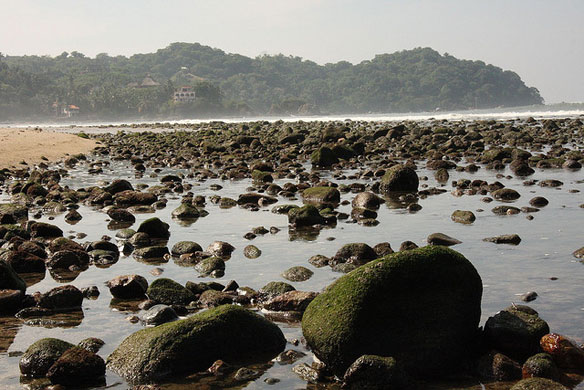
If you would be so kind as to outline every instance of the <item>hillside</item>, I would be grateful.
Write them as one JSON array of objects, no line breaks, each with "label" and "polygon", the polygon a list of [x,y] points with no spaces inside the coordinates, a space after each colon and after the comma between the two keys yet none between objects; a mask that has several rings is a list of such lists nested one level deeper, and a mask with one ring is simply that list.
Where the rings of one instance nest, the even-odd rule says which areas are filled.
[{"label": "hillside", "polygon": [[[345,61],[323,65],[297,57],[280,55],[251,58],[194,43],[174,43],[153,53],[133,55],[129,57],[98,54],[94,59],[75,51],[57,56],[3,56],[0,60],[0,119],[31,117],[50,117],[68,105],[79,106],[79,115],[89,118],[174,117],[225,114],[297,114],[328,113],[393,112],[478,108],[505,107],[539,104],[544,102],[536,88],[528,88],[516,73],[477,61],[460,60],[447,54],[443,55],[427,47],[380,55],[355,65]],[[193,85],[197,98],[195,102],[173,103],[172,97],[175,87]]]}]

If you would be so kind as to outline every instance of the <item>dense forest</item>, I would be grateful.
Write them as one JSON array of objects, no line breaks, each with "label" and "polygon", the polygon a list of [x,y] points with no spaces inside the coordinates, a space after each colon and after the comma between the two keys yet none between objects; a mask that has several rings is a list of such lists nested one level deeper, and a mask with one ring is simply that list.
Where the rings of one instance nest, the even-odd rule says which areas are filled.
[{"label": "dense forest", "polygon": [[[174,43],[154,53],[112,57],[104,53],[91,58],[77,51],[65,52],[58,56],[10,56],[0,54],[0,121],[73,115],[88,119],[175,118],[219,115],[290,114],[297,115],[334,113],[397,112],[503,107],[541,104],[543,100],[537,89],[527,87],[516,73],[477,61],[460,60],[447,54],[443,55],[427,47],[380,55],[355,65],[345,61],[322,65],[297,57],[280,55],[251,58],[194,43]],[[190,85],[197,96],[194,101],[173,101],[174,89]]]}]

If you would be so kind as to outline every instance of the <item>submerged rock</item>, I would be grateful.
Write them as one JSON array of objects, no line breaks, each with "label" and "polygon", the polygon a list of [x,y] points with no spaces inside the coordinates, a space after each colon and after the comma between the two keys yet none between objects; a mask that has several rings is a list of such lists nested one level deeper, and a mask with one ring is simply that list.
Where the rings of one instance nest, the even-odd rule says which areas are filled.
[{"label": "submerged rock", "polygon": [[108,367],[132,383],[158,381],[178,374],[205,370],[215,361],[220,359],[230,364],[253,361],[261,363],[272,358],[284,349],[286,341],[280,329],[274,324],[264,318],[245,309],[234,305],[224,305],[195,315],[186,319],[164,324],[154,328],[143,329],[129,336],[120,345],[107,359]]},{"label": "submerged rock", "polygon": [[372,354],[383,356],[393,356],[400,361],[409,372],[423,376],[445,375],[458,369],[463,361],[469,357],[475,343],[480,315],[480,303],[482,292],[482,280],[473,265],[460,254],[444,247],[432,246],[393,254],[371,262],[340,278],[314,299],[307,309],[302,320],[303,333],[310,348],[336,375],[343,375],[346,369],[361,355]]}]

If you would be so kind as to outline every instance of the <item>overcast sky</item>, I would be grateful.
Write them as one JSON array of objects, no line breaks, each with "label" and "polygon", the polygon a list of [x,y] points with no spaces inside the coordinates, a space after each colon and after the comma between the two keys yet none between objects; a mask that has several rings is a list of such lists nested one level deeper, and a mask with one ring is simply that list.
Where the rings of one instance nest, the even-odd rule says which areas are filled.
[{"label": "overcast sky", "polygon": [[57,55],[64,51],[79,51],[92,57],[99,53],[128,55],[155,51],[173,42],[197,42],[230,52],[254,57],[261,54],[279,54],[299,56],[322,64],[342,60],[358,63],[379,54],[420,47],[430,47],[462,59],[478,59],[518,73],[527,85],[538,88],[547,103],[584,101],[584,0],[273,0],[0,0],[0,52],[10,55],[39,54]]}]

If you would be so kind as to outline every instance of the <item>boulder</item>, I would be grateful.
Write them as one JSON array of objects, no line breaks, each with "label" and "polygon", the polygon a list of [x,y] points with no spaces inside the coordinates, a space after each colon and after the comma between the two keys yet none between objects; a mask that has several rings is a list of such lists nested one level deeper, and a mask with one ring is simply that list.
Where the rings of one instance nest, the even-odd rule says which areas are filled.
[{"label": "boulder", "polygon": [[180,241],[173,245],[172,249],[171,250],[171,254],[174,256],[180,256],[184,254],[188,254],[196,252],[202,251],[202,247],[197,243],[192,241]]},{"label": "boulder", "polygon": [[302,329],[308,345],[318,357],[339,377],[359,357],[365,354],[394,357],[400,361],[408,372],[421,376],[437,376],[456,371],[473,350],[477,337],[482,289],[482,281],[473,265],[462,255],[445,247],[430,246],[403,252],[395,253],[369,263],[340,278],[314,299],[305,312],[302,321]]},{"label": "boulder", "polygon": [[182,220],[194,219],[199,218],[200,214],[199,210],[194,206],[190,204],[186,203],[182,203],[179,207],[172,211],[171,215],[175,218]]},{"label": "boulder", "polygon": [[555,381],[559,381],[561,374],[551,355],[544,353],[540,353],[529,357],[522,367],[522,377],[525,379],[534,377],[547,378]]},{"label": "boulder", "polygon": [[284,349],[286,342],[281,330],[276,325],[244,308],[232,305],[224,305],[195,315],[186,319],[164,324],[154,328],[143,329],[127,337],[107,359],[108,367],[132,383],[159,381],[170,376],[185,373],[206,370],[215,361],[220,359],[230,364],[268,361]]},{"label": "boulder", "polygon": [[404,165],[398,164],[388,169],[382,178],[379,187],[380,191],[384,193],[397,192],[416,192],[418,189],[419,179],[414,169]]},{"label": "boulder", "polygon": [[127,190],[115,194],[113,198],[114,200],[114,204],[119,207],[127,207],[139,205],[150,205],[156,202],[158,198],[155,194],[151,193],[145,193],[137,191]]},{"label": "boulder", "polygon": [[305,189],[302,194],[305,203],[313,204],[318,205],[337,205],[340,201],[340,193],[335,187],[329,187],[324,186],[320,187],[313,187]]},{"label": "boulder", "polygon": [[352,206],[355,208],[362,208],[371,210],[375,210],[379,208],[380,204],[384,202],[384,200],[378,196],[371,192],[362,192],[358,193],[352,201]]},{"label": "boulder", "polygon": [[71,387],[92,384],[105,383],[105,363],[103,359],[94,353],[80,347],[74,346],[63,353],[55,363],[48,369],[47,376],[52,383]]},{"label": "boulder", "polygon": [[282,273],[282,277],[290,281],[296,282],[300,282],[305,281],[311,278],[314,272],[305,267],[301,266],[295,266],[288,269]]},{"label": "boulder", "polygon": [[359,266],[364,264],[375,259],[379,258],[375,250],[368,245],[364,243],[349,243],[351,244],[346,244],[338,250],[333,258],[331,259],[330,264],[333,265],[344,263],[355,264],[353,265]]},{"label": "boulder", "polygon": [[559,383],[549,379],[545,378],[539,378],[535,377],[533,378],[523,379],[515,384],[510,390],[569,390],[568,388]]},{"label": "boulder", "polygon": [[170,237],[169,226],[166,222],[162,222],[159,218],[155,217],[146,220],[140,224],[137,233],[146,233],[150,238],[163,239],[167,239]]},{"label": "boulder", "polygon": [[464,224],[468,224],[472,223],[477,219],[472,211],[464,210],[456,210],[451,214],[451,219],[455,222]]},{"label": "boulder", "polygon": [[338,163],[338,158],[335,154],[329,147],[323,146],[316,150],[311,154],[311,162],[313,166],[321,167],[326,168]]},{"label": "boulder", "polygon": [[208,275],[215,271],[225,271],[225,262],[221,258],[214,256],[208,257],[196,264],[195,269],[200,273],[204,275]]},{"label": "boulder", "polygon": [[542,347],[543,351],[549,354],[560,368],[575,371],[584,374],[584,350],[575,343],[566,337],[555,333],[551,333],[542,337],[540,341],[540,346]]},{"label": "boulder", "polygon": [[107,285],[113,297],[123,299],[143,298],[148,288],[148,283],[146,279],[139,275],[132,274],[130,275],[122,275],[114,278],[108,281]]},{"label": "boulder", "polygon": [[148,298],[158,303],[169,305],[177,304],[182,305],[187,305],[196,299],[195,295],[185,287],[178,283],[168,278],[160,278],[151,283],[146,292]]},{"label": "boulder", "polygon": [[21,308],[24,295],[22,291],[18,290],[8,289],[0,289],[0,314],[13,314]]},{"label": "boulder", "polygon": [[10,264],[14,271],[20,274],[25,273],[44,273],[46,268],[45,261],[41,258],[33,254],[24,251],[18,250],[10,250],[5,252],[0,255],[0,259],[4,260],[6,263]]},{"label": "boulder", "polygon": [[63,231],[58,227],[54,225],[46,223],[40,222],[33,222],[28,225],[28,230],[32,238],[49,238],[47,239],[55,238],[63,236]]},{"label": "boulder", "polygon": [[295,288],[291,285],[285,282],[278,282],[274,281],[268,283],[259,290],[259,293],[264,297],[268,299],[274,297],[278,296],[290,291],[295,291]]},{"label": "boulder", "polygon": [[129,181],[122,179],[117,179],[112,181],[109,185],[103,188],[103,190],[113,195],[123,191],[134,191],[134,189]]},{"label": "boulder", "polygon": [[230,244],[226,242],[220,241],[215,241],[208,246],[206,251],[210,253],[215,256],[226,258],[230,257],[232,253],[236,248]]},{"label": "boulder", "polygon": [[127,222],[134,223],[136,220],[135,216],[128,211],[128,210],[121,208],[112,208],[107,211],[107,215],[114,221],[121,222]]},{"label": "boulder", "polygon": [[61,356],[67,350],[74,346],[74,345],[59,339],[51,338],[44,338],[30,345],[20,359],[19,365],[21,374],[24,376],[35,378],[47,376],[46,375],[49,369]]},{"label": "boulder", "polygon": [[19,290],[24,293],[26,290],[26,284],[22,278],[17,274],[10,264],[0,259],[0,289]]},{"label": "boulder", "polygon": [[62,311],[73,310],[77,310],[81,309],[83,298],[83,294],[77,287],[70,285],[56,287],[41,295],[38,301],[38,306],[42,308]]},{"label": "boulder", "polygon": [[411,387],[412,383],[408,376],[397,361],[391,357],[384,357],[372,355],[363,355],[356,360],[346,371],[343,378],[345,388],[349,390],[373,390],[396,389],[406,389]]},{"label": "boulder", "polygon": [[175,311],[170,306],[161,304],[157,304],[148,309],[142,316],[142,320],[148,325],[159,325],[165,323],[174,321],[179,319],[179,318]]}]

